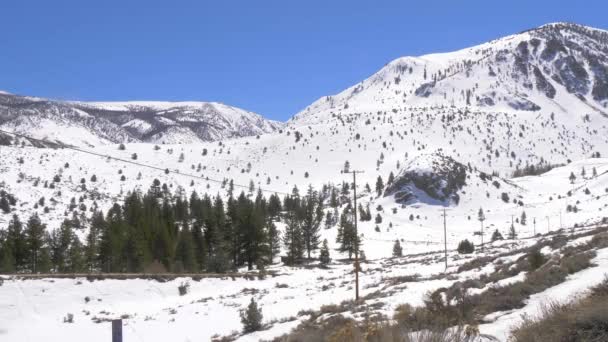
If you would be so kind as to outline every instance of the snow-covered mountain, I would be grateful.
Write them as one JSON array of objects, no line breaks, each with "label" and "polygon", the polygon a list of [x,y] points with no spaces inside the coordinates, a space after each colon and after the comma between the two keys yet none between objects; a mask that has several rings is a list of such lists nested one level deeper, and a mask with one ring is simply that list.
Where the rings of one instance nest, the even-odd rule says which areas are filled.
[{"label": "snow-covered mountain", "polygon": [[590,114],[606,114],[608,109],[608,31],[567,23],[555,23],[454,52],[433,54],[416,57],[401,57],[389,63],[374,75],[336,95],[323,97],[304,109],[293,118],[293,122],[317,122],[339,114],[347,115],[356,113],[394,111],[408,114],[416,108],[425,108],[437,113],[437,107],[482,109],[486,111],[570,113],[579,115]]},{"label": "snow-covered mountain", "polygon": [[68,102],[0,93],[0,128],[11,131],[26,133],[35,137],[71,144],[92,146],[107,143],[141,142],[160,143],[192,143],[263,134],[272,132],[281,127],[281,123],[266,119],[257,114],[220,103],[208,102]]},{"label": "snow-covered mountain", "polygon": [[[312,125],[331,125],[336,131],[343,125],[351,132],[351,138],[368,145],[382,143],[396,135],[405,143],[414,146],[408,152],[441,150],[462,162],[470,162],[488,171],[512,170],[518,167],[543,162],[562,163],[607,150],[608,96],[608,32],[574,24],[556,23],[454,52],[402,58],[392,61],[372,76],[336,95],[323,97],[296,114],[288,123],[293,127]],[[386,124],[391,127],[389,136],[378,134]]]}]

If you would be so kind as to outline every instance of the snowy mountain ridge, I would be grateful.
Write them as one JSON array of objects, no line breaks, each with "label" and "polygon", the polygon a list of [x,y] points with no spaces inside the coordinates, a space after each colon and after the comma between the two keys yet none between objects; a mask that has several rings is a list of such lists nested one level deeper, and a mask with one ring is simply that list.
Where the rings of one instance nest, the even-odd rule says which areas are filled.
[{"label": "snowy mountain ridge", "polygon": [[311,123],[325,120],[332,115],[346,115],[368,111],[396,111],[407,115],[415,107],[430,107],[481,108],[487,111],[579,113],[598,113],[606,115],[608,102],[608,32],[580,25],[564,23],[555,23],[453,52],[430,54],[417,57],[402,57],[392,61],[372,76],[338,94],[321,98],[293,117],[293,123]]},{"label": "snowy mountain ridge", "polygon": [[59,101],[33,97],[19,96],[0,92],[0,128],[17,132],[30,134],[36,137],[81,146],[92,146],[110,143],[141,142],[156,143],[191,143],[271,133],[283,125],[278,122],[265,119],[258,114],[215,102],[166,102],[144,101],[120,102],[81,102]]}]

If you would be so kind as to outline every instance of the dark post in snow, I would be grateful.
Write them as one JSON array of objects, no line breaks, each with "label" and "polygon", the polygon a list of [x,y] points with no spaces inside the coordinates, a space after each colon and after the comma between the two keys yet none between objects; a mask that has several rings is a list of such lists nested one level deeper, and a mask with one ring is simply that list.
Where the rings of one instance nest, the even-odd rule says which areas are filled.
[{"label": "dark post in snow", "polygon": [[112,320],[112,342],[123,342],[122,333],[122,319],[114,319],[116,320]]}]

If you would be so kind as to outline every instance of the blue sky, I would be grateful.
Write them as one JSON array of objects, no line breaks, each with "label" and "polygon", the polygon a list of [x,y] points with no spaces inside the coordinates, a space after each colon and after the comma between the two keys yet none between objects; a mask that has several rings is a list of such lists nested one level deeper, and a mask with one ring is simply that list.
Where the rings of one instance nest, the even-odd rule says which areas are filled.
[{"label": "blue sky", "polygon": [[190,100],[217,101],[251,110],[273,119],[285,120],[321,96],[333,94],[369,76],[391,60],[403,56],[455,50],[554,21],[568,21],[608,29],[608,4],[605,0],[575,1],[451,1],[317,0],[297,1],[284,0],[212,1],[94,1],[78,0],[36,1],[3,1],[0,25],[0,89],[15,93],[62,99],[87,100]]}]

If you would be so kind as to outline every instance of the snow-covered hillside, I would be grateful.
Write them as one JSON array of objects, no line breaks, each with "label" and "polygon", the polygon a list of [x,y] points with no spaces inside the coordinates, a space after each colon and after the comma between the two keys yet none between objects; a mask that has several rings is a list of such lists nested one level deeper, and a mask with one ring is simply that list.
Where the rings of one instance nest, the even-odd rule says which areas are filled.
[{"label": "snow-covered hillside", "polygon": [[130,142],[171,143],[195,143],[203,141],[212,141],[235,137],[250,136],[273,132],[282,126],[279,122],[268,120],[254,113],[220,103],[208,102],[108,102],[104,103],[92,102],[69,102],[12,95],[3,92],[0,96],[0,129],[29,134],[35,137],[80,146],[92,146],[109,143]]}]

